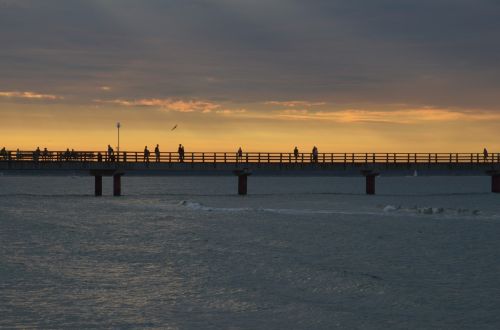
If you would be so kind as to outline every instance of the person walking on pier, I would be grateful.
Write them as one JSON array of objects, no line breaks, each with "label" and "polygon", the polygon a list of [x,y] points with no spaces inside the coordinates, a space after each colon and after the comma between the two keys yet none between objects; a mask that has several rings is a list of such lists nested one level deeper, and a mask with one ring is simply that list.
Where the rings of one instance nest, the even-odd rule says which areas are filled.
[{"label": "person walking on pier", "polygon": [[184,160],[184,146],[183,148],[182,144],[179,144],[178,150],[179,158],[179,162],[183,162]]},{"label": "person walking on pier", "polygon": [[45,147],[42,154],[42,160],[46,161],[49,160],[49,153],[47,148]]},{"label": "person walking on pier", "polygon": [[41,152],[39,147],[37,147],[37,148],[33,153],[33,160],[35,163],[39,163],[38,162],[40,158]]},{"label": "person walking on pier", "polygon": [[8,153],[7,152],[4,146],[0,151],[0,156],[3,160],[7,160],[8,157],[7,156]]},{"label": "person walking on pier", "polygon": [[243,157],[243,154],[242,149],[240,146],[237,152],[237,161],[241,161]]},{"label": "person walking on pier", "polygon": [[145,146],[144,151],[144,162],[149,163],[149,158],[150,152],[147,147],[148,146]]},{"label": "person walking on pier", "polygon": [[67,149],[64,153],[64,157],[65,161],[69,161],[70,159],[70,151],[68,147]]},{"label": "person walking on pier", "polygon": [[316,146],[314,146],[312,150],[312,158],[313,162],[317,163],[318,161],[318,150]]},{"label": "person walking on pier", "polygon": [[156,162],[160,162],[160,154],[159,145],[157,144],[154,151],[155,153],[155,158]]},{"label": "person walking on pier", "polygon": [[112,147],[108,144],[108,149],[107,153],[108,157],[108,161],[114,161],[114,151]]},{"label": "person walking on pier", "polygon": [[295,161],[296,163],[299,155],[299,151],[296,145],[293,152],[294,154]]},{"label": "person walking on pier", "polygon": [[486,148],[483,149],[483,153],[484,161],[486,162],[488,159],[488,152]]}]

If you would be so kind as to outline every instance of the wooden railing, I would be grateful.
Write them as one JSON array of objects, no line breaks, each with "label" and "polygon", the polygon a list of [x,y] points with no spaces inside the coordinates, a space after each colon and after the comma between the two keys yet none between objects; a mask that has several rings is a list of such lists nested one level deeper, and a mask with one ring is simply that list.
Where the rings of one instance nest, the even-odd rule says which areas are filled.
[{"label": "wooden railing", "polygon": [[146,158],[144,152],[134,152],[122,151],[109,154],[104,151],[51,151],[47,152],[19,151],[6,151],[0,153],[0,161],[63,162],[143,162],[178,163],[182,162],[189,163],[274,163],[282,164],[297,163],[327,163],[344,164],[353,163],[358,164],[379,163],[386,164],[395,163],[399,164],[436,163],[500,163],[500,153],[492,153],[486,157],[481,153],[320,153],[315,157],[310,153],[276,153],[246,152],[239,156],[233,152],[186,152],[182,158],[177,152],[161,152],[157,155],[153,152]]}]

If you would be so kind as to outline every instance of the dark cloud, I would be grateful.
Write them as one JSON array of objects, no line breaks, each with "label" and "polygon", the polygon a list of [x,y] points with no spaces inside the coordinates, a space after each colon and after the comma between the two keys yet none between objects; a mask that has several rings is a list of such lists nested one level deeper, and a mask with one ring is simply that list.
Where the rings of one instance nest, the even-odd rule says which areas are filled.
[{"label": "dark cloud", "polygon": [[129,0],[78,0],[0,1],[0,41],[3,46],[0,56],[0,90],[36,91],[40,93],[63,95],[65,102],[84,102],[104,98],[99,86],[111,86],[105,95],[111,99],[156,98],[180,98],[258,102],[270,100],[298,100],[324,101],[342,104],[367,104],[376,107],[396,103],[474,108],[495,108],[500,84],[499,72],[500,48],[500,4],[492,0],[310,0],[306,1],[292,0],[164,0],[135,1]]}]

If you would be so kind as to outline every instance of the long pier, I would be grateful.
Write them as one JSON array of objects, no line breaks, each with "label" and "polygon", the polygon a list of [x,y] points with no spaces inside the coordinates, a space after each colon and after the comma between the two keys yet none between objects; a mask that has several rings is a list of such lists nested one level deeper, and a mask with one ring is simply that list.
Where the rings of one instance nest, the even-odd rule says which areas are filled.
[{"label": "long pier", "polygon": [[0,154],[0,172],[20,174],[41,174],[66,175],[81,174],[95,176],[95,196],[102,196],[102,176],[113,176],[114,196],[121,196],[121,180],[123,175],[234,175],[238,177],[238,193],[244,196],[247,192],[247,183],[249,175],[330,176],[364,176],[366,180],[366,194],[375,194],[376,177],[381,174],[388,175],[450,175],[491,176],[491,192],[500,193],[500,153],[485,154],[481,153],[319,153],[315,155],[308,153],[281,153],[251,152],[239,154],[234,152],[187,152],[182,155],[176,152],[165,152],[145,154],[144,152],[124,151],[109,153],[102,151],[5,151]]}]

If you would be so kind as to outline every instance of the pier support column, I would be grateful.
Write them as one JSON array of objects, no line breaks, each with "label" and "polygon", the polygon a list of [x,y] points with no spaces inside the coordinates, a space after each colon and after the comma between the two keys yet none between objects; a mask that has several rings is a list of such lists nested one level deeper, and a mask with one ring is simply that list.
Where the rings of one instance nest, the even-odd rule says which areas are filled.
[{"label": "pier support column", "polygon": [[369,195],[375,195],[376,180],[374,179],[380,174],[378,173],[373,172],[370,170],[363,170],[362,173],[365,177],[366,181],[366,194]]},{"label": "pier support column", "polygon": [[95,180],[95,196],[102,196],[102,176],[98,175],[96,175],[94,176]]},{"label": "pier support column", "polygon": [[247,184],[248,176],[246,175],[239,175],[238,178],[238,194],[241,195],[246,195],[247,193]]},{"label": "pier support column", "polygon": [[116,196],[121,196],[121,178],[122,174],[114,174],[113,177],[113,195]]},{"label": "pier support column", "polygon": [[234,175],[238,176],[238,194],[241,195],[247,195],[247,186],[248,176],[252,174],[251,173],[248,169],[241,169],[243,170],[238,170],[234,171]]},{"label": "pier support column", "polygon": [[366,194],[370,195],[374,195],[375,193],[375,175],[367,175],[366,178]]},{"label": "pier support column", "polygon": [[500,193],[500,174],[495,174],[497,175],[491,175],[491,189],[493,193]]}]

